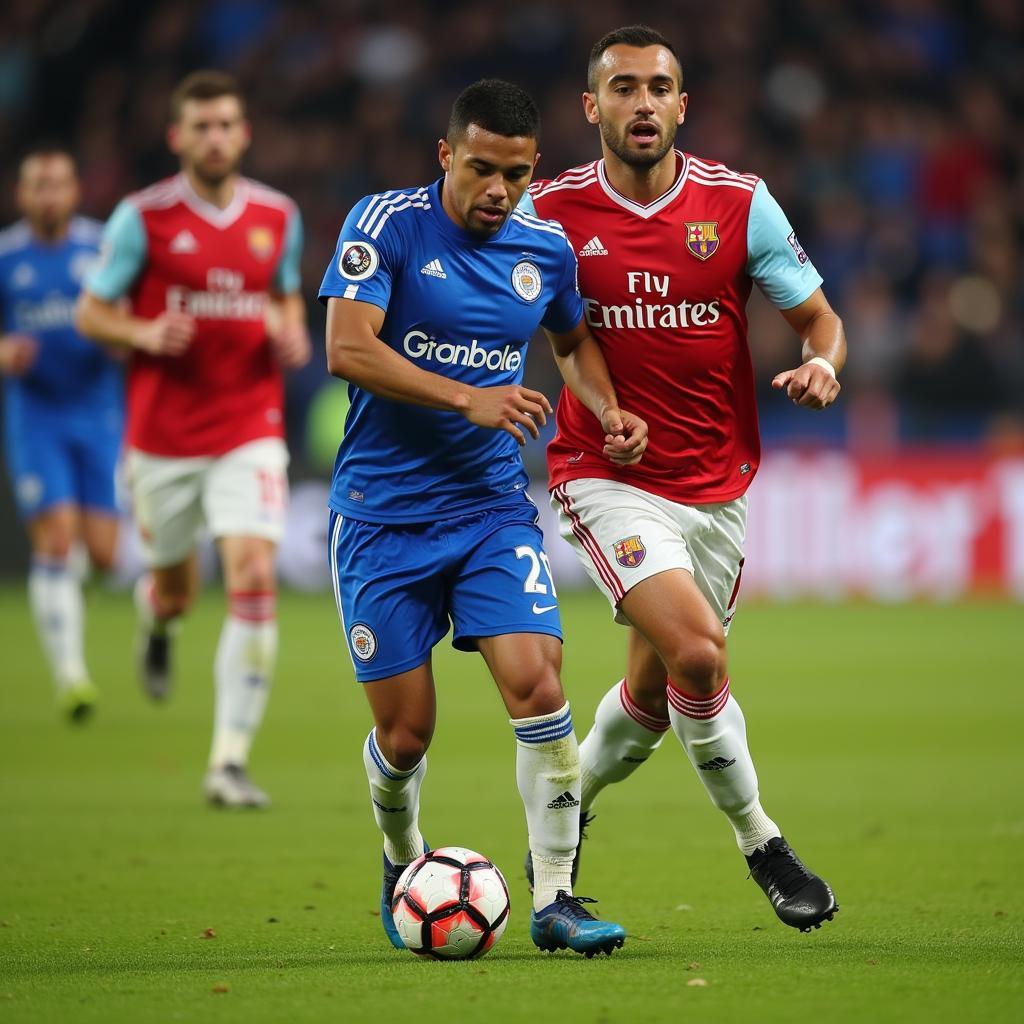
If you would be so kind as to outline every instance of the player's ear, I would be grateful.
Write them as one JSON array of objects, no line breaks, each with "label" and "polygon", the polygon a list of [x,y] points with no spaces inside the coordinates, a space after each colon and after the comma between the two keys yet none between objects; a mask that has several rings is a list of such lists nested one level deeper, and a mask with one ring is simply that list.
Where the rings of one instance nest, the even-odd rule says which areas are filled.
[{"label": "player's ear", "polygon": [[438,144],[438,157],[441,168],[447,173],[451,170],[452,152],[451,147],[446,138],[441,138]]},{"label": "player's ear", "polygon": [[584,92],[582,98],[585,116],[588,122],[595,125],[600,122],[600,118],[598,110],[596,93]]},{"label": "player's ear", "polygon": [[173,122],[168,126],[167,133],[167,145],[171,152],[177,156],[180,152],[180,128],[177,122]]},{"label": "player's ear", "polygon": [[243,142],[242,151],[244,152],[250,147],[252,136],[252,129],[251,122],[247,120],[244,120],[242,125],[243,137]]},{"label": "player's ear", "polygon": [[682,125],[684,122],[688,98],[688,94],[684,92],[680,93],[680,103],[679,112],[677,116],[677,125]]}]

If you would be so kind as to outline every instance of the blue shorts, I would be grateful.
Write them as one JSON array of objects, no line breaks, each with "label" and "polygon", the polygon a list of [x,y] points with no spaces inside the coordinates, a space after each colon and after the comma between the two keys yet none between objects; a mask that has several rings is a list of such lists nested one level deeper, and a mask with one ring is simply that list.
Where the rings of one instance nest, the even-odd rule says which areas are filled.
[{"label": "blue shorts", "polygon": [[96,413],[28,410],[23,402],[8,405],[5,426],[6,454],[16,501],[23,520],[32,519],[56,504],[73,503],[88,510],[116,514],[115,471],[121,445],[123,414],[118,407],[97,409]]},{"label": "blue shorts", "polygon": [[534,504],[523,494],[514,503],[435,522],[415,524],[375,524],[348,518],[331,511],[329,523],[329,560],[336,601],[358,681],[367,682],[399,674],[426,662],[433,647],[454,627],[453,646],[460,650],[476,650],[476,638],[516,633],[540,633],[562,638],[559,610]]}]

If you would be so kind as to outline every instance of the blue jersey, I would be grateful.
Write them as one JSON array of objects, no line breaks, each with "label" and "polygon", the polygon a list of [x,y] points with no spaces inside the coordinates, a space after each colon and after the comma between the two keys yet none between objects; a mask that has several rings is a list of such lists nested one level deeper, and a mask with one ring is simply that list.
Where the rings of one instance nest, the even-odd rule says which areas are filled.
[{"label": "blue jersey", "polygon": [[58,411],[79,410],[104,410],[121,405],[121,371],[102,348],[82,337],[73,327],[73,311],[83,278],[97,261],[102,224],[84,217],[74,217],[64,240],[50,244],[37,238],[24,220],[0,232],[0,304],[4,332],[27,335],[39,342],[38,356],[24,376],[7,378],[7,399],[31,408],[50,407]]},{"label": "blue jersey", "polygon": [[[560,226],[516,209],[497,233],[483,241],[456,226],[442,208],[440,180],[428,187],[388,192],[364,198],[349,213],[320,290],[320,298],[336,297],[372,303],[386,312],[379,338],[422,369],[482,387],[521,384],[528,342],[540,325],[559,334],[577,327],[584,311],[576,283],[576,258]],[[430,522],[519,499],[528,482],[517,442],[508,432],[475,426],[461,415],[381,398],[350,384],[350,406],[333,476],[329,507],[346,517],[376,523]]]}]

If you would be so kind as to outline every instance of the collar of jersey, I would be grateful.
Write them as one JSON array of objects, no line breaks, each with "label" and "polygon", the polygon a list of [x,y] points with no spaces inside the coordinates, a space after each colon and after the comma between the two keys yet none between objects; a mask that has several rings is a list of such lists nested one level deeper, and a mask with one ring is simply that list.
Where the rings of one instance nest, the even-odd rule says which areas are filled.
[{"label": "collar of jersey", "polygon": [[198,216],[219,229],[225,229],[235,222],[244,211],[248,201],[248,186],[245,178],[237,175],[233,195],[229,204],[223,209],[200,197],[193,189],[184,171],[177,176],[182,201]]},{"label": "collar of jersey", "polygon": [[685,154],[675,149],[678,166],[677,177],[668,190],[649,204],[642,204],[625,196],[613,187],[607,177],[604,159],[598,162],[598,179],[601,186],[610,199],[618,205],[644,219],[649,219],[662,211],[680,195],[688,177],[689,162]]},{"label": "collar of jersey", "polygon": [[483,239],[457,226],[451,219],[443,207],[441,190],[444,178],[439,178],[428,187],[430,199],[430,210],[433,214],[435,221],[444,233],[466,245],[477,247],[502,239],[508,229],[512,219],[510,214],[506,219],[499,231],[490,237]]}]

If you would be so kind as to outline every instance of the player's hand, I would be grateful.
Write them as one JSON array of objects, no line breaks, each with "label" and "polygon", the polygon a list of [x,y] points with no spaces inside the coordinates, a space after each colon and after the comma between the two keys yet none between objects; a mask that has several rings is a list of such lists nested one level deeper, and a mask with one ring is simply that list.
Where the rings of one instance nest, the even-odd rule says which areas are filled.
[{"label": "player's hand", "polygon": [[617,465],[627,466],[639,463],[648,444],[648,427],[645,421],[632,413],[615,408],[605,411],[601,418],[602,426],[606,432],[603,453],[612,462]]},{"label": "player's hand", "polygon": [[539,438],[539,427],[547,424],[546,416],[552,413],[552,408],[544,394],[518,385],[475,388],[470,393],[468,406],[462,412],[465,418],[476,425],[505,431],[513,436],[520,445],[525,445],[526,439],[523,430],[535,439]]},{"label": "player's hand", "polygon": [[818,410],[826,408],[834,401],[840,390],[839,382],[820,364],[808,363],[794,369],[785,371],[776,375],[772,382],[772,387],[778,390],[785,389],[786,394],[796,405]]},{"label": "player's hand", "polygon": [[304,324],[280,324],[268,333],[268,339],[273,354],[283,369],[292,370],[300,368],[308,363],[311,358],[312,350],[309,334]]},{"label": "player's hand", "polygon": [[9,334],[0,338],[0,373],[9,376],[21,376],[27,372],[34,363],[38,353],[38,342],[28,335]]},{"label": "player's hand", "polygon": [[195,320],[187,314],[168,311],[145,323],[137,332],[134,339],[134,347],[153,355],[171,357],[177,357],[183,354],[192,342],[196,328]]}]

